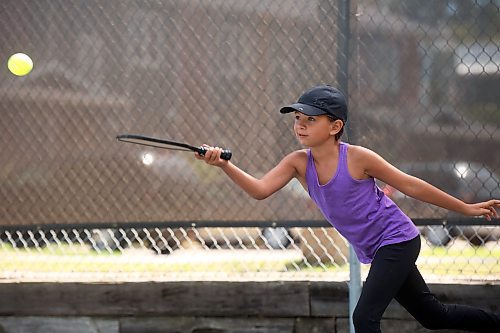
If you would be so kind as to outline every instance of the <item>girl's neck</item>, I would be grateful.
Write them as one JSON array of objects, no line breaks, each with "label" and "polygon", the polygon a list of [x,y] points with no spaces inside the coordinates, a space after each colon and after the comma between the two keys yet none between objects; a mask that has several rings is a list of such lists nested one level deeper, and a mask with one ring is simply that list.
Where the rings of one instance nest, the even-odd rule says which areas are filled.
[{"label": "girl's neck", "polygon": [[332,139],[330,142],[330,140],[326,142],[320,146],[312,147],[310,148],[314,159],[316,162],[327,161],[333,157],[337,157],[339,155],[340,145],[341,140],[336,140]]}]

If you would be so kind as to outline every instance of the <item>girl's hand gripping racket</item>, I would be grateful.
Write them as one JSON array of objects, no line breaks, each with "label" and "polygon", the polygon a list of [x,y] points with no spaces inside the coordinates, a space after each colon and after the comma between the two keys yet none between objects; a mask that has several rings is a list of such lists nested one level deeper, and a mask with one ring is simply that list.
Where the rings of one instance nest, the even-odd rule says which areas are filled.
[{"label": "girl's hand gripping racket", "polygon": [[[124,142],[132,143],[147,146],[166,149],[175,150],[196,152],[202,155],[206,155],[207,149],[203,147],[197,147],[184,143],[174,141],[166,140],[150,137],[140,135],[128,134],[121,135],[117,135],[117,139]],[[221,154],[221,158],[225,160],[230,160],[232,155],[231,151],[227,149],[224,149]]]}]

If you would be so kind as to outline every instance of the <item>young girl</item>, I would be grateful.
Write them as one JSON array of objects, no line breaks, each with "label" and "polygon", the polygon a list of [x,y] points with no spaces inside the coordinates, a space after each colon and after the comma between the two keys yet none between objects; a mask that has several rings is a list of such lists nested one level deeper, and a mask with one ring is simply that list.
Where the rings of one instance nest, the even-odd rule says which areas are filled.
[{"label": "young girl", "polygon": [[295,116],[294,131],[299,142],[309,149],[295,151],[283,158],[280,163],[260,179],[256,179],[233,164],[220,158],[221,148],[205,146],[210,150],[203,156],[196,154],[196,158],[202,160],[211,165],[220,167],[233,181],[255,199],[264,199],[283,187],[293,178],[297,178],[329,222],[350,242],[361,263],[372,264],[353,316],[354,325],[357,333],[380,332],[380,320],[390,301],[394,298],[404,307],[427,329],[458,329],[479,332],[500,332],[500,316],[468,306],[441,304],[429,290],[415,264],[420,250],[419,231],[408,217],[375,185],[376,178],[409,196],[469,216],[483,216],[487,219],[498,218],[495,207],[500,207],[500,199],[472,204],[464,203],[422,180],[402,172],[369,149],[344,143],[340,140],[347,118],[347,107],[344,95],[335,87],[320,85],[306,91],[296,103],[282,108],[281,113],[293,112]]}]

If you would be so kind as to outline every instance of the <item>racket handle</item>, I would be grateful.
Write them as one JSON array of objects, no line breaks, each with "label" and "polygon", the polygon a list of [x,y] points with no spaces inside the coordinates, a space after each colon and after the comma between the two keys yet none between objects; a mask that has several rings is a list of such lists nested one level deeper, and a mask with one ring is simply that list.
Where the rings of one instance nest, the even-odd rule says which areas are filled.
[{"label": "racket handle", "polygon": [[[231,150],[227,149],[223,149],[223,150],[220,157],[225,160],[229,161],[231,159],[232,155],[232,154]],[[207,149],[203,147],[199,147],[198,149],[198,153],[203,156],[204,156],[207,151]]]}]

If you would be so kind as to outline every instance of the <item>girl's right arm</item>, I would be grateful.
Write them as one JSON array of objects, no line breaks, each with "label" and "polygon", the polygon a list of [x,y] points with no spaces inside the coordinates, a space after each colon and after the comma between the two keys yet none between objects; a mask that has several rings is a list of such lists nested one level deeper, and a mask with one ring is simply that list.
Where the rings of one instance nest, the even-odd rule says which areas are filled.
[{"label": "girl's right arm", "polygon": [[195,155],[197,159],[203,160],[208,164],[219,167],[227,174],[229,178],[252,197],[258,200],[265,199],[283,187],[293,178],[297,176],[297,172],[296,165],[299,152],[295,152],[288,155],[275,167],[260,179],[258,179],[247,173],[229,161],[221,159],[220,156],[222,149],[206,146],[207,150],[204,156]]}]

